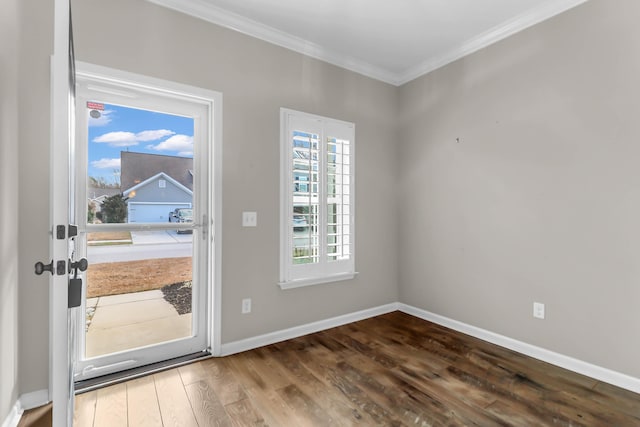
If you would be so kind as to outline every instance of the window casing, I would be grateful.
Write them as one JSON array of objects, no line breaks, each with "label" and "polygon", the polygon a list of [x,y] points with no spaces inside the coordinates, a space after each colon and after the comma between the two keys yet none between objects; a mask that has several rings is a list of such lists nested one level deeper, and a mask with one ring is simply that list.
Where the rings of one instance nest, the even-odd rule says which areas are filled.
[{"label": "window casing", "polygon": [[286,109],[281,109],[281,204],[280,287],[289,288],[348,279],[355,277],[354,246],[355,241],[354,182],[354,151],[355,124]]}]

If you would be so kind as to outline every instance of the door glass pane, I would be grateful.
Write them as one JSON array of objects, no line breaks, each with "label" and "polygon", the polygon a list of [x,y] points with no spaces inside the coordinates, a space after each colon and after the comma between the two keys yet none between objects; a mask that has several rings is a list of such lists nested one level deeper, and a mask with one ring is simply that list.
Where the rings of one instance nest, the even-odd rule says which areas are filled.
[{"label": "door glass pane", "polygon": [[[194,153],[193,146],[194,122],[192,118],[93,101],[87,103],[88,124],[87,191],[87,222],[92,227],[87,236],[87,256],[89,268],[86,274],[86,296],[85,359],[192,336],[193,236],[192,232],[194,205]],[[158,229],[139,231],[140,223],[165,226]],[[117,231],[99,230],[113,223],[122,225]]]}]

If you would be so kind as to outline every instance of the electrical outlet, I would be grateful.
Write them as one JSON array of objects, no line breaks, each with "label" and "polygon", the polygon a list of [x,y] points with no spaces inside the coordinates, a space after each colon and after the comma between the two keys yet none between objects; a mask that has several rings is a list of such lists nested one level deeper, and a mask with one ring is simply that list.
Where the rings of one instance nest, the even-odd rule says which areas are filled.
[{"label": "electrical outlet", "polygon": [[257,212],[243,212],[242,219],[242,223],[243,227],[257,227]]},{"label": "electrical outlet", "polygon": [[535,318],[544,319],[545,317],[545,305],[542,303],[534,302],[533,305],[533,315]]},{"label": "electrical outlet", "polygon": [[246,314],[251,312],[251,300],[250,298],[246,298],[242,300],[242,314]]}]

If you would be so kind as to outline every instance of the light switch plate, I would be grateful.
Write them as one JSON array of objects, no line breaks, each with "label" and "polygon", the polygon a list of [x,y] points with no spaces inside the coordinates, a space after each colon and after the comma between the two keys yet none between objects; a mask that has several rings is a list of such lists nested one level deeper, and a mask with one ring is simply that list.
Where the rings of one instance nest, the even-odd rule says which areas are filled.
[{"label": "light switch plate", "polygon": [[242,219],[242,223],[243,227],[257,227],[257,212],[248,212],[244,211],[243,214]]}]

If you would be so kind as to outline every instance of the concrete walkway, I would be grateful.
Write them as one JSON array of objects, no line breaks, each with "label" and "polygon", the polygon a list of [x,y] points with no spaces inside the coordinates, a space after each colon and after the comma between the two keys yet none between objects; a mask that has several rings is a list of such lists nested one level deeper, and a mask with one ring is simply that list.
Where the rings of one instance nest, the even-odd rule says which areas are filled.
[{"label": "concrete walkway", "polygon": [[161,289],[141,292],[87,299],[87,312],[90,318],[86,335],[86,357],[92,357],[122,351],[186,337],[191,335],[191,314],[179,315],[173,306],[165,300]]},{"label": "concrete walkway", "polygon": [[179,233],[175,230],[153,230],[151,231],[131,231],[131,240],[95,240],[86,242],[88,246],[99,246],[107,243],[112,244],[121,244],[128,245],[132,244],[137,245],[149,245],[175,243],[192,243],[192,233]]}]

